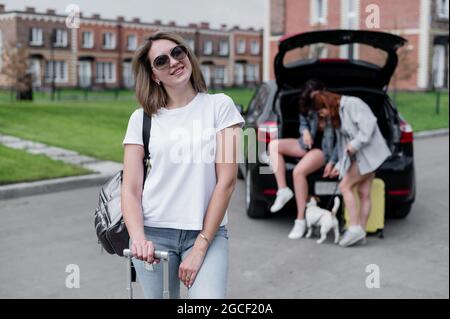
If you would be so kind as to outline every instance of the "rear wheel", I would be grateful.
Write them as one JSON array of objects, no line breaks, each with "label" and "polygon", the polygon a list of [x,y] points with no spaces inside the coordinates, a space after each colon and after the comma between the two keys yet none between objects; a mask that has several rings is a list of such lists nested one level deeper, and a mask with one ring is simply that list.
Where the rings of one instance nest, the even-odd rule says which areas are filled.
[{"label": "rear wheel", "polygon": [[391,206],[387,211],[386,217],[387,216],[388,218],[401,219],[406,218],[410,212],[412,207],[412,203],[408,203],[404,204],[400,204]]},{"label": "rear wheel", "polygon": [[254,198],[254,189],[251,170],[250,171],[247,167],[246,171],[245,180],[246,198],[245,196],[246,206],[246,211],[248,216],[252,218],[265,218],[269,216],[266,202],[262,201],[259,201]]}]

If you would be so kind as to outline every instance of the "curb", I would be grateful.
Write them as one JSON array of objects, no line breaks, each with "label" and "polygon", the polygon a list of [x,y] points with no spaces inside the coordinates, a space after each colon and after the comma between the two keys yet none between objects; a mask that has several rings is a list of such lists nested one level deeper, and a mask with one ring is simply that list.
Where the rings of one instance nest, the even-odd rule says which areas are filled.
[{"label": "curb", "polygon": [[415,133],[414,134],[414,138],[420,139],[425,138],[435,137],[448,135],[449,133],[449,129],[447,128],[443,129],[440,129],[427,131],[423,131]]},{"label": "curb", "polygon": [[50,193],[88,187],[101,186],[110,178],[123,168],[123,165],[119,163],[107,161],[98,161],[100,162],[86,163],[81,166],[95,172],[87,175],[66,177],[44,180],[39,181],[18,183],[0,186],[0,200]]},{"label": "curb", "polygon": [[17,198],[20,197],[36,195],[50,193],[75,189],[102,185],[113,175],[97,174],[90,174],[90,175],[71,177],[61,178],[31,182],[18,183],[2,186],[0,186],[0,200]]}]

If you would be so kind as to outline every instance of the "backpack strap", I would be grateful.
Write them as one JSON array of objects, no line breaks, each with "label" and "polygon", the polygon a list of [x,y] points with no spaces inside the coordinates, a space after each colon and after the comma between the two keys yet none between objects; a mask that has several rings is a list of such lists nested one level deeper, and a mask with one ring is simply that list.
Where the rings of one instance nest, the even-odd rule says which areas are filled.
[{"label": "backpack strap", "polygon": [[151,122],[152,120],[150,116],[144,111],[143,112],[143,126],[142,136],[143,138],[145,155],[144,160],[144,182],[147,175],[147,171],[148,165],[147,167],[147,162],[150,158],[149,149],[149,145],[151,126]]}]

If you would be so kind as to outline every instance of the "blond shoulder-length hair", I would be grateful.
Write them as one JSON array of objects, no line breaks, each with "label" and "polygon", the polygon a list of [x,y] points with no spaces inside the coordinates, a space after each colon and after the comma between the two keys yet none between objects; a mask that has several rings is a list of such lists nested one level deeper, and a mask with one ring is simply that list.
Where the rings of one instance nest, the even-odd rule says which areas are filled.
[{"label": "blond shoulder-length hair", "polygon": [[196,92],[207,92],[207,87],[203,76],[201,72],[199,63],[189,46],[181,36],[172,32],[160,32],[155,33],[147,38],[144,44],[137,49],[134,55],[132,63],[132,67],[135,79],[135,88],[136,98],[147,114],[151,115],[156,113],[159,108],[167,106],[168,100],[168,94],[164,88],[163,84],[159,85],[155,82],[152,76],[152,70],[148,55],[154,41],[162,39],[169,40],[179,45],[184,45],[187,49],[188,53],[188,57],[192,66],[192,73],[190,78],[190,82]]}]

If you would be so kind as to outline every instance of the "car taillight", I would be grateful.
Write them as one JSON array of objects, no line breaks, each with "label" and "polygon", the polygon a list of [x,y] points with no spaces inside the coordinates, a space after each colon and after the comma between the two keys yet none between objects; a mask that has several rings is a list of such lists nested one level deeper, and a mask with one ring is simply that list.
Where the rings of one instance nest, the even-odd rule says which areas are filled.
[{"label": "car taillight", "polygon": [[389,190],[388,193],[389,195],[394,196],[406,196],[410,195],[411,191],[410,189],[398,189],[396,190]]},{"label": "car taillight", "polygon": [[277,189],[264,189],[263,192],[264,195],[271,196],[275,196],[277,192]]},{"label": "car taillight", "polygon": [[258,141],[263,142],[267,144],[272,140],[277,139],[278,135],[278,126],[277,122],[269,121],[259,124],[257,130],[257,135]]},{"label": "car taillight", "polygon": [[412,126],[405,121],[401,119],[400,122],[400,130],[401,132],[400,143],[412,143],[413,141],[413,131]]}]

